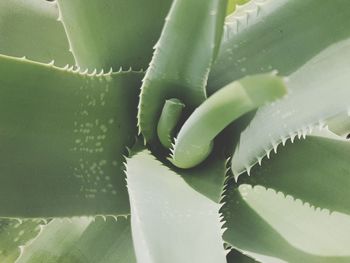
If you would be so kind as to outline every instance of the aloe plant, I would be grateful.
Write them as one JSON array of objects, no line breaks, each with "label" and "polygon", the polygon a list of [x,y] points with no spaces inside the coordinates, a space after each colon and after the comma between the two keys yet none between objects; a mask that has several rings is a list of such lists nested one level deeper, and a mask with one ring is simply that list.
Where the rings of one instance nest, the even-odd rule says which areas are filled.
[{"label": "aloe plant", "polygon": [[321,1],[317,0],[253,0],[249,1],[223,0],[98,0],[55,0],[12,0],[0,2],[0,216],[0,262],[36,263],[41,262],[98,263],[121,262],[161,263],[194,262],[292,262],[350,262],[350,173],[349,156],[350,62],[350,2],[346,0]]}]

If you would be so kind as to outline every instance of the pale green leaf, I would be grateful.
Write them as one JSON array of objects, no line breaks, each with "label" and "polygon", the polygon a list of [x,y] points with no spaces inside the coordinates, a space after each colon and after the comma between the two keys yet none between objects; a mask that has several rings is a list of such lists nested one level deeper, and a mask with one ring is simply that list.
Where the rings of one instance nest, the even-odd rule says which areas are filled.
[{"label": "pale green leaf", "polygon": [[232,158],[232,167],[233,171],[236,176],[245,171],[250,169],[252,165],[258,163],[264,156],[269,154],[272,149],[276,151],[279,144],[284,144],[289,137],[293,140],[295,136],[304,136],[312,131],[316,126],[323,127],[327,119],[347,110],[350,106],[350,102],[348,98],[350,97],[350,66],[348,58],[350,55],[350,39],[333,44],[324,50],[290,75],[287,84],[290,90],[289,94],[283,99],[273,104],[262,107],[258,111],[248,127],[241,135],[239,144]]},{"label": "pale green leaf", "polygon": [[222,210],[226,222],[224,226],[228,229],[224,234],[224,239],[230,244],[237,249],[261,262],[268,263],[279,263],[283,262],[294,263],[306,262],[311,263],[344,263],[350,261],[350,217],[342,214],[335,213],[330,215],[325,211],[316,210],[290,197],[286,197],[281,193],[277,194],[271,190],[267,191],[261,187],[257,187],[253,188],[249,185],[242,185],[238,188],[231,180],[226,190],[225,203]]},{"label": "pale green leaf", "polygon": [[287,90],[282,78],[275,76],[275,74],[259,74],[261,75],[248,76],[239,80],[229,84],[218,91],[211,96],[198,107],[195,110],[184,123],[174,141],[174,145],[171,151],[170,161],[178,167],[187,169],[195,166],[204,161],[211,152],[213,146],[213,142],[217,135],[232,122],[247,113],[270,102],[270,103],[286,95]]},{"label": "pale green leaf", "polygon": [[158,119],[166,99],[175,98],[181,100],[185,105],[185,110],[188,114],[206,98],[205,86],[211,65],[217,53],[223,29],[227,0],[175,0],[168,15],[160,38],[156,45],[153,57],[144,79],[140,98],[139,107],[138,119],[140,130],[148,143],[157,141],[156,134]]},{"label": "pale green leaf", "polygon": [[254,185],[259,185],[279,191],[308,203],[313,206],[328,210],[350,214],[350,168],[349,163],[350,147],[350,143],[346,141],[314,136],[309,136],[304,140],[300,141],[298,140],[292,144],[288,143],[285,147],[281,147],[277,155],[273,154],[270,160],[264,160],[261,166],[255,166],[251,171],[251,176],[249,177],[245,174],[240,177],[239,182],[248,183]]},{"label": "pale green leaf", "polygon": [[319,0],[252,0],[227,18],[219,54],[209,76],[208,85],[208,92],[211,93],[227,84],[244,76],[268,72],[275,69],[282,75],[289,75],[296,71],[304,64],[327,47],[342,40],[349,38],[350,30],[348,23],[350,19],[350,2],[345,0],[322,1],[321,5]]},{"label": "pale green leaf", "polygon": [[179,175],[163,165],[151,155],[149,151],[144,150],[137,153],[127,160],[127,179],[131,208],[132,234],[137,258],[139,263],[158,263],[199,262],[203,263],[208,262],[226,262],[225,253],[221,236],[221,227],[219,215],[219,204],[191,189]]},{"label": "pale green leaf", "polygon": [[0,5],[0,54],[18,57],[25,56],[32,60],[47,63],[55,59],[55,65],[63,66],[67,64],[73,64],[74,60],[72,55],[69,51],[69,45],[62,24],[57,21],[58,15],[58,11],[56,3],[43,0],[1,0]]},{"label": "pale green leaf", "polygon": [[25,220],[5,218],[0,218],[0,262],[5,263],[13,263],[19,256],[24,246],[32,241],[39,233],[45,223],[39,219],[29,219]]},{"label": "pale green leaf", "polygon": [[131,67],[137,69],[146,69],[151,58],[153,46],[159,37],[164,21],[166,15],[170,7],[172,0],[98,0],[58,0],[61,16],[60,18],[64,24],[77,64],[83,69],[87,68],[91,70],[95,68],[109,70],[111,67],[116,70],[120,67],[127,68]]},{"label": "pale green leaf", "polygon": [[136,263],[131,236],[130,220],[119,217],[118,218],[108,217],[104,219],[100,217],[94,218],[83,218],[63,219],[55,219],[45,226],[39,236],[29,245],[23,248],[23,253],[16,263],[110,263]]},{"label": "pale green leaf", "polygon": [[0,144],[0,215],[16,217],[42,217],[105,214],[129,214],[129,208],[123,164],[126,147],[134,144],[136,131],[136,106],[142,74],[134,72],[92,75],[88,75],[37,63],[1,56],[0,61],[0,119],[1,123]]}]

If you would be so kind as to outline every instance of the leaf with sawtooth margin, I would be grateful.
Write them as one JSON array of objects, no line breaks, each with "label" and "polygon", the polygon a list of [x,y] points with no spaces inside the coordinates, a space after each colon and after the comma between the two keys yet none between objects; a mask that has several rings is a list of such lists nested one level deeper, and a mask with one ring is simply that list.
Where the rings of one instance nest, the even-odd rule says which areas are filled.
[{"label": "leaf with sawtooth margin", "polygon": [[13,217],[44,217],[106,214],[117,215],[129,213],[128,197],[126,188],[123,162],[126,146],[130,146],[135,142],[137,102],[142,73],[126,72],[89,75],[38,63],[31,62],[0,55],[0,120],[1,124],[0,135],[0,216]]},{"label": "leaf with sawtooth margin", "polygon": [[69,47],[66,35],[62,24],[57,21],[58,15],[57,3],[43,0],[2,0],[0,4],[0,54],[18,57],[25,57],[31,60],[46,63],[50,62],[54,60],[56,65],[61,66],[68,64],[73,64],[74,60],[72,55],[69,51]]},{"label": "leaf with sawtooth margin", "polygon": [[92,218],[80,217],[82,218],[64,219],[54,219],[44,227],[40,234],[31,244],[24,247],[22,254],[15,263],[96,263],[136,263],[131,236],[130,218],[118,217],[119,218],[109,217],[104,218],[100,217]]},{"label": "leaf with sawtooth margin", "polygon": [[226,262],[224,249],[221,236],[221,227],[219,215],[219,205],[206,197],[195,191],[177,174],[166,167],[152,156],[148,150],[141,150],[128,159],[126,167],[127,181],[131,207],[131,216],[132,232],[136,254],[139,263],[164,263],[181,262],[186,263],[199,262],[203,263]]},{"label": "leaf with sawtooth margin", "polygon": [[334,214],[330,215],[324,211],[317,211],[290,198],[286,198],[281,194],[277,195],[274,191],[269,191],[259,188],[253,188],[248,185],[244,184],[238,187],[231,179],[226,188],[225,196],[223,200],[224,204],[221,210],[223,214],[225,222],[224,227],[227,228],[223,236],[224,240],[243,253],[261,262],[268,263],[281,263],[283,262],[294,263],[306,262],[311,263],[344,263],[349,262],[350,258],[349,251],[349,245],[350,217],[339,214]]},{"label": "leaf with sawtooth margin", "polygon": [[60,12],[60,19],[63,23],[77,64],[82,69],[95,69],[99,70],[103,69],[108,70],[112,68],[115,70],[121,67],[125,68],[146,69],[151,58],[153,45],[155,44],[160,34],[164,21],[166,15],[170,7],[172,0],[97,0],[58,0]]}]

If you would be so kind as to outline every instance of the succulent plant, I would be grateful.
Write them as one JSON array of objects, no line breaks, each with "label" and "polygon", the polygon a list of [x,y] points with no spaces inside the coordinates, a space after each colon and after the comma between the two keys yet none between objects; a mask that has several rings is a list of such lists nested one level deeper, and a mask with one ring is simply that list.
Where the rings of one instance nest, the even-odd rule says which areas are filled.
[{"label": "succulent plant", "polygon": [[350,262],[350,145],[347,140],[350,129],[349,113],[350,103],[350,0],[256,0],[246,1],[224,0],[58,0],[1,0],[0,6],[0,170],[0,262],[36,263],[40,262],[95,263],[155,263],[288,262],[295,263]]}]

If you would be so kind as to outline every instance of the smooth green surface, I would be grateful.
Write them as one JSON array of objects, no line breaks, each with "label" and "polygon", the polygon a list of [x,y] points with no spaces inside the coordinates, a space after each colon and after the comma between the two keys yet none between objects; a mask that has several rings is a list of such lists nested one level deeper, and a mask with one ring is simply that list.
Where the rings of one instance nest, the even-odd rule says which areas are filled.
[{"label": "smooth green surface", "polygon": [[89,76],[41,64],[0,56],[0,120],[1,124],[0,141],[0,216],[39,217],[105,214],[124,214],[129,212],[129,207],[123,169],[124,158],[121,154],[126,154],[126,146],[130,146],[135,142],[136,126],[136,106],[142,74],[133,72],[108,74],[101,76]]},{"label": "smooth green surface", "polygon": [[235,150],[232,160],[232,169],[236,177],[243,172],[250,169],[253,165],[259,162],[266,155],[268,156],[271,150],[278,151],[278,146],[285,143],[289,139],[294,140],[295,136],[301,137],[305,136],[313,131],[323,127],[328,119],[345,111],[350,107],[350,91],[349,87],[350,77],[350,66],[348,57],[350,56],[350,37],[349,39],[335,43],[318,54],[304,65],[288,77],[287,85],[290,91],[288,95],[283,99],[273,104],[260,108],[249,125],[241,135],[239,145]]},{"label": "smooth green surface", "polygon": [[67,64],[74,65],[74,60],[72,55],[69,51],[69,45],[62,25],[57,21],[58,15],[58,11],[56,3],[50,2],[43,0],[2,0],[0,3],[0,54],[18,57],[26,56],[29,59],[41,62],[48,63],[55,59],[55,65],[62,66]]},{"label": "smooth green surface", "polygon": [[295,263],[305,262],[312,263],[342,263],[349,262],[350,258],[349,251],[349,243],[350,217],[342,215],[330,215],[326,212],[322,211],[317,211],[290,198],[286,198],[281,194],[277,195],[273,190],[266,191],[260,188],[256,188],[252,189],[249,185],[243,185],[238,189],[236,185],[231,181],[227,187],[224,200],[225,204],[222,209],[223,214],[226,221],[224,227],[228,228],[224,234],[224,240],[238,249],[261,262],[268,263],[284,263],[282,262]]},{"label": "smooth green surface", "polygon": [[104,219],[101,217],[94,218],[83,218],[63,219],[55,219],[46,226],[36,240],[29,245],[24,247],[23,252],[21,256],[16,263],[111,263],[136,263],[131,236],[130,219],[108,217]]},{"label": "smooth green surface", "polygon": [[38,219],[34,219],[22,220],[16,219],[2,218],[0,221],[0,262],[5,263],[13,263],[17,259],[20,254],[22,249],[19,247],[22,247],[29,243],[34,238],[39,234],[41,229],[45,224],[42,220]]},{"label": "smooth green surface", "polygon": [[261,74],[263,75],[249,76],[225,86],[200,105],[186,121],[175,140],[175,143],[171,158],[171,162],[178,167],[183,168],[190,168],[197,165],[207,158],[212,149],[213,139],[226,127],[232,122],[240,117],[244,114],[255,109],[260,106],[273,101],[285,95],[287,91],[283,79],[272,74]]},{"label": "smooth green surface", "polygon": [[181,117],[182,112],[185,105],[180,101],[177,99],[168,99],[170,100],[166,100],[162,110],[162,112],[159,119],[157,127],[157,131],[158,137],[162,145],[166,148],[170,148],[172,145],[175,129]]},{"label": "smooth green surface", "polygon": [[279,191],[291,195],[295,198],[299,199],[321,209],[327,209],[333,212],[340,212],[350,214],[350,168],[349,164],[350,158],[350,143],[346,141],[319,137],[315,136],[308,136],[305,140],[288,143],[285,147],[281,147],[280,151],[276,154],[272,155],[270,160],[263,160],[262,165],[254,167],[251,171],[251,176],[242,175],[238,181],[255,185],[259,185]]},{"label": "smooth green surface", "polygon": [[222,34],[227,0],[175,0],[168,15],[160,38],[156,45],[152,60],[144,78],[139,105],[138,122],[140,130],[148,143],[157,140],[157,124],[163,106],[166,99],[175,98],[179,99],[185,104],[187,112],[190,112],[206,98],[206,94],[205,87],[210,67],[216,55]]},{"label": "smooth green surface", "polygon": [[244,76],[277,70],[282,75],[289,75],[331,44],[346,39],[350,36],[350,28],[348,24],[350,20],[350,2],[345,0],[322,1],[321,5],[319,0],[268,0],[264,1],[258,0],[253,0],[229,17],[227,19],[219,54],[211,70],[208,82],[208,93],[210,94],[227,84]]},{"label": "smooth green surface", "polygon": [[159,37],[164,21],[166,15],[169,10],[172,0],[166,0],[73,0],[58,0],[61,15],[61,19],[65,27],[77,64],[83,69],[87,68],[91,71],[95,69],[99,70],[103,69],[108,71],[111,67],[116,71],[121,67],[124,69],[132,68],[138,70],[147,68],[152,54],[152,48]]},{"label": "smooth green surface", "polygon": [[219,215],[219,205],[190,188],[180,176],[166,167],[152,156],[148,150],[144,150],[135,154],[127,160],[127,167],[126,171],[128,188],[130,198],[131,210],[132,234],[138,263],[176,263],[180,262],[187,263],[199,262],[203,263],[226,262],[221,235],[221,227]]}]

